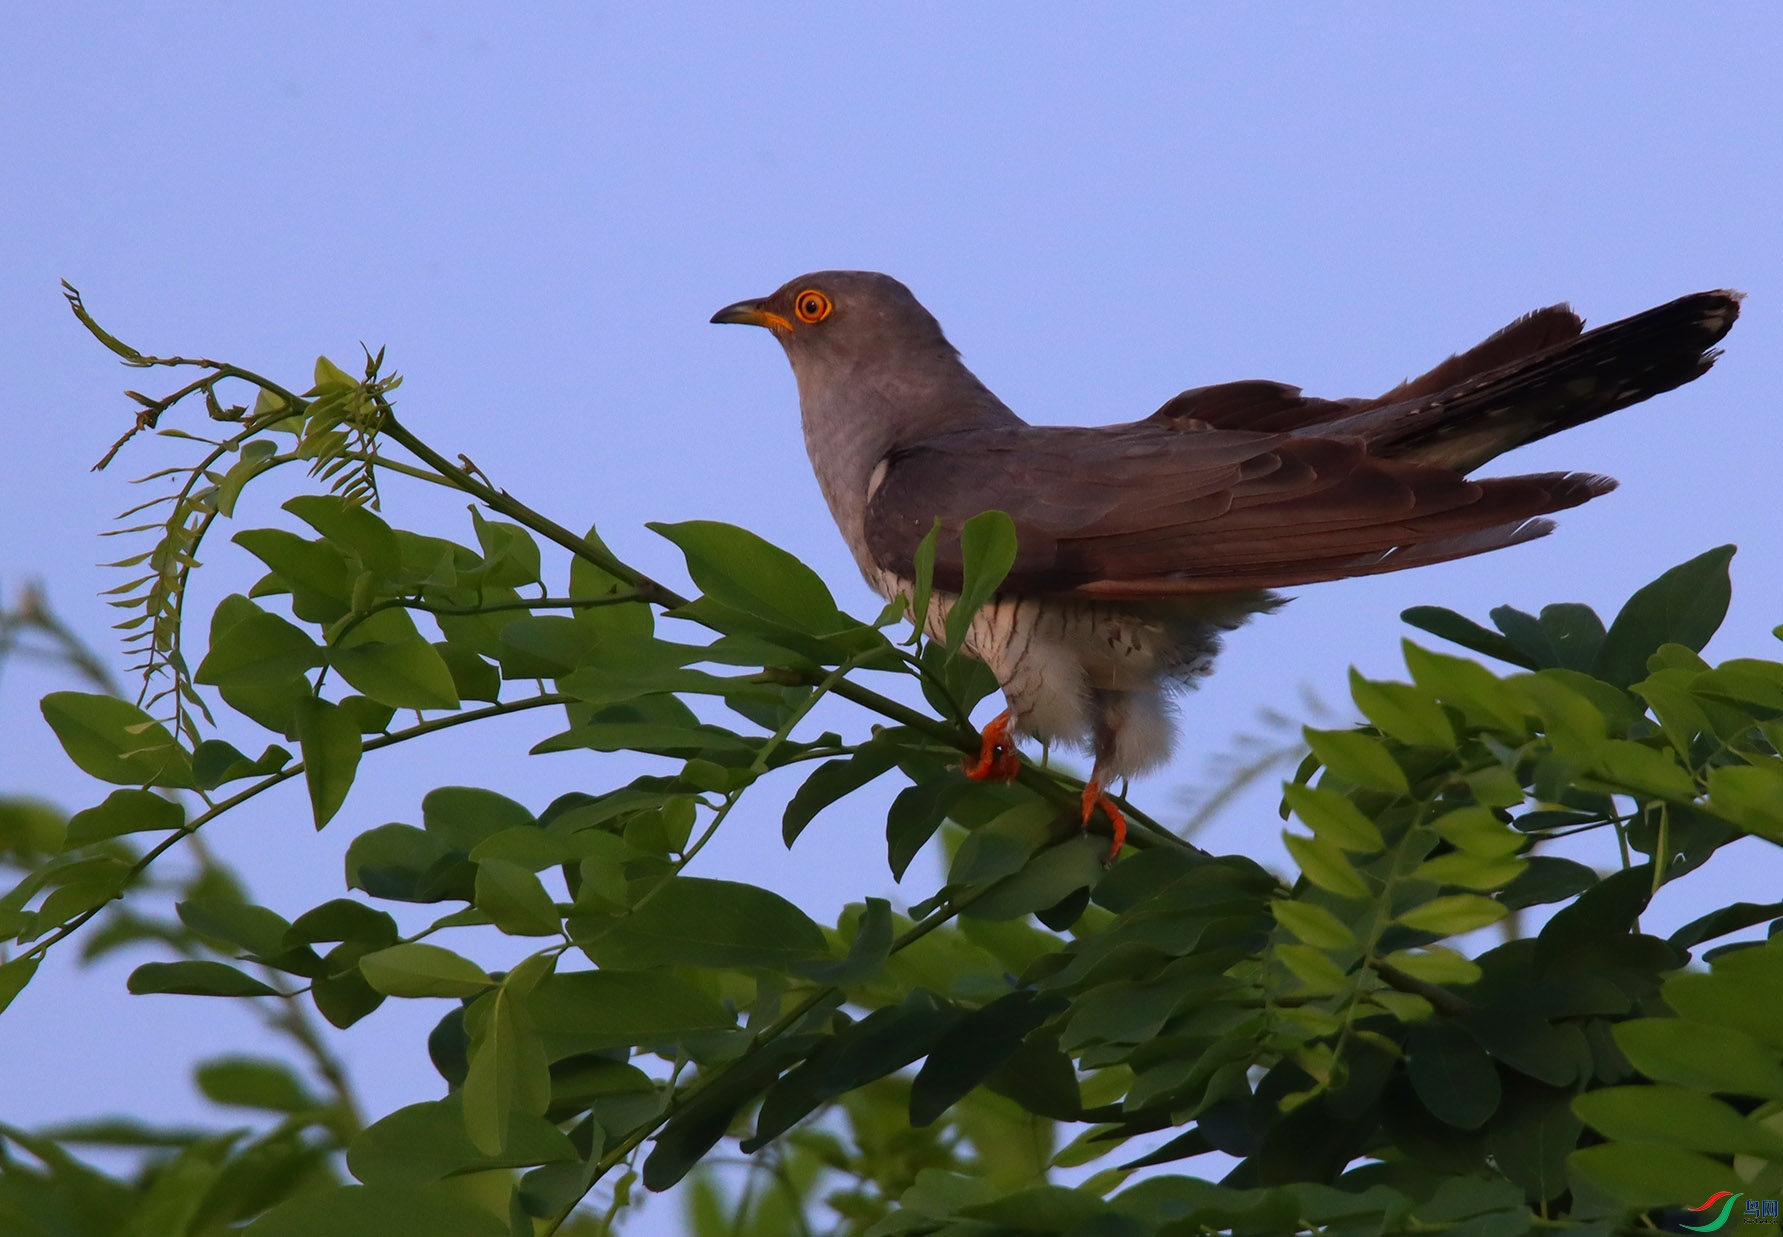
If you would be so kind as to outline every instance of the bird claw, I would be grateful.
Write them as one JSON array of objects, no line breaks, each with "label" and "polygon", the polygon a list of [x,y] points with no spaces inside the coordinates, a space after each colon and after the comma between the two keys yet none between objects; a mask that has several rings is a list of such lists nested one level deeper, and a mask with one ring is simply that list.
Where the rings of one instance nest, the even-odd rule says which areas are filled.
[{"label": "bird claw", "polygon": [[1111,846],[1104,860],[1105,866],[1112,865],[1124,845],[1127,829],[1124,815],[1104,792],[1101,785],[1094,779],[1085,785],[1082,797],[1081,825],[1086,831],[1097,808],[1101,809],[1111,824]]},{"label": "bird claw", "polygon": [[1020,768],[1020,756],[1014,740],[1010,734],[1012,719],[1009,711],[1005,711],[986,725],[981,735],[981,749],[978,757],[963,764],[963,772],[968,779],[980,781],[1012,782],[1018,776]]}]

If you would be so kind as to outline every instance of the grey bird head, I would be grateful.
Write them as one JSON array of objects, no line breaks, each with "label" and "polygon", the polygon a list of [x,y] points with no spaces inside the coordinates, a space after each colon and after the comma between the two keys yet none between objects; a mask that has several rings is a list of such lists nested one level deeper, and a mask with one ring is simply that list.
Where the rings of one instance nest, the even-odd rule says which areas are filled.
[{"label": "grey bird head", "polygon": [[957,430],[1023,423],[965,367],[936,320],[901,282],[881,273],[862,271],[822,271],[798,277],[766,297],[738,302],[720,310],[711,321],[764,326],[782,344],[797,381],[805,441],[817,478],[834,517],[864,570],[868,567],[861,522],[873,472],[891,451]]},{"label": "grey bird head", "polygon": [[864,271],[822,271],[799,276],[766,297],[738,302],[719,311],[710,321],[764,326],[772,331],[785,349],[797,374],[813,368],[850,364],[895,352],[956,354],[936,321],[900,281],[881,273]]}]

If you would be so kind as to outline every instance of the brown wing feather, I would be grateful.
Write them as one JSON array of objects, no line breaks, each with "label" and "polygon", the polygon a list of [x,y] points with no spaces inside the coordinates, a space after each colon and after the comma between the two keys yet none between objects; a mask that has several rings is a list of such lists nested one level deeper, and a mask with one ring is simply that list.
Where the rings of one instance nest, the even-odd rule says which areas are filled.
[{"label": "brown wing feather", "polygon": [[1155,411],[1146,422],[1180,430],[1240,429],[1264,432],[1283,432],[1303,429],[1342,418],[1368,402],[1359,400],[1331,400],[1305,396],[1298,387],[1266,380],[1243,380],[1195,388],[1178,394]]},{"label": "brown wing feather", "polygon": [[945,531],[936,555],[936,583],[957,589],[961,571],[957,534],[965,519],[985,509],[1004,509],[1016,523],[1019,549],[1006,588],[1022,594],[1082,592],[1104,597],[1146,597],[1281,586],[1385,570],[1460,554],[1477,553],[1533,535],[1524,529],[1530,518],[1587,500],[1613,483],[1566,474],[1473,482],[1440,468],[1370,457],[1361,444],[1328,439],[1215,430],[1186,434],[1143,423],[1100,430],[1024,426],[956,433],[893,455],[865,513],[868,548],[879,565],[902,576],[912,572],[915,547],[938,516]]},{"label": "brown wing feather", "polygon": [[936,551],[936,583],[957,589],[961,572],[958,532],[965,518],[999,508],[1015,520],[1020,548],[1006,587],[1015,593],[1062,593],[1136,599],[1285,586],[1400,569],[1485,552],[1542,535],[1553,526],[1540,516],[1583,503],[1615,486],[1610,478],[1567,472],[1470,481],[1464,473],[1505,450],[1669,390],[1705,372],[1738,313],[1738,293],[1706,291],[1580,335],[1578,319],[1564,305],[1538,311],[1376,401],[1316,401],[1283,384],[1247,380],[1183,392],[1143,422],[1099,429],[1011,426],[942,435],[889,455],[864,517],[868,549],[880,567],[908,576],[916,547],[938,517],[946,533]]}]

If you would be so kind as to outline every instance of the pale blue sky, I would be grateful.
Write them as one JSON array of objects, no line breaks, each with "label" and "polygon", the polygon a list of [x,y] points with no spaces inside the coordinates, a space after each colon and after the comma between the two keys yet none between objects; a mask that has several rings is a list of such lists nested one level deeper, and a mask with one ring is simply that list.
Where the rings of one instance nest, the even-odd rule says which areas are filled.
[{"label": "pale blue sky", "polygon": [[[1724,362],[1698,385],[1519,453],[1500,470],[1594,469],[1624,481],[1541,543],[1477,561],[1316,589],[1233,640],[1219,676],[1185,707],[1182,759],[1139,791],[1160,810],[1263,705],[1294,707],[1301,684],[1341,701],[1345,666],[1393,672],[1403,606],[1435,602],[1481,616],[1494,604],[1583,600],[1608,610],[1659,570],[1720,542],[1739,541],[1734,612],[1711,653],[1775,655],[1783,540],[1776,514],[1783,176],[1783,10],[1771,6],[1523,5],[976,6],[306,6],[120,5],[15,10],[0,48],[0,310],[9,379],[0,413],[0,589],[40,575],[71,622],[108,649],[98,531],[133,498],[123,481],[161,455],[149,448],[100,476],[86,472],[129,415],[119,389],[155,380],[117,368],[63,310],[56,280],[73,280],[104,323],[140,347],[226,357],[300,383],[318,350],[350,364],[360,341],[389,347],[410,424],[571,526],[596,520],[616,549],[673,579],[678,557],[640,524],[701,516],[744,523],[807,558],[853,609],[872,609],[808,476],[785,362],[765,335],[707,325],[712,310],[810,269],[853,265],[896,273],[936,312],[980,376],[1031,420],[1083,424],[1140,417],[1181,388],[1236,377],[1278,377],[1327,395],[1373,394],[1538,305],[1565,299],[1597,322],[1703,287],[1738,286],[1751,295]],[[252,1023],[217,1002],[123,996],[124,963],[81,978],[49,971],[0,1023],[0,1119],[28,1123],[118,1107],[171,1118],[196,1111],[177,1069],[207,1052],[251,1046]],[[339,855],[354,831],[415,815],[423,788],[469,776],[541,807],[551,794],[617,776],[593,757],[518,758],[544,721],[408,751],[317,840],[294,787],[214,833],[269,905],[291,914],[339,891]],[[700,867],[772,884],[821,914],[888,885],[877,822],[826,817],[788,856],[769,810],[737,821]],[[101,792],[63,762],[34,712],[48,678],[14,667],[0,686],[0,784],[80,807]],[[416,1041],[439,1011],[381,1011],[346,1039],[380,1111],[435,1088]],[[1213,842],[1273,860],[1278,822],[1261,796],[1226,817]],[[1749,842],[1716,865],[1731,894],[1775,895],[1778,857]],[[452,503],[393,489],[391,515],[464,526]],[[250,578],[220,540],[209,556],[219,590]],[[901,896],[926,896],[920,864]]]}]

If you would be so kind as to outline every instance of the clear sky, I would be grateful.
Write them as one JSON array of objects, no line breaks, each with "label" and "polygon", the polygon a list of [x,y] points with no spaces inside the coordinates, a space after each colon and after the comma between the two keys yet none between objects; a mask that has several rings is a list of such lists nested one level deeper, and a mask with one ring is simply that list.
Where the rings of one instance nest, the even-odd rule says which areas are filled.
[{"label": "clear sky", "polygon": [[[1640,582],[1710,546],[1736,540],[1734,611],[1710,655],[1774,655],[1783,601],[1777,401],[1783,295],[1783,8],[1760,5],[976,5],[211,5],[17,8],[0,43],[0,590],[38,576],[75,627],[112,651],[99,530],[140,496],[124,480],[165,456],[151,447],[101,475],[86,471],[130,415],[120,388],[152,380],[115,366],[64,311],[56,280],[76,282],[103,323],[141,348],[224,357],[301,384],[319,351],[351,364],[363,340],[408,376],[399,407],[417,430],[571,526],[593,522],[631,560],[678,581],[678,558],[642,521],[716,517],[749,526],[813,562],[851,609],[875,609],[828,520],[802,452],[790,373],[765,334],[707,325],[712,310],[813,268],[865,266],[899,275],[935,311],[980,377],[1032,421],[1091,424],[1140,417],[1181,388],[1245,376],[1285,379],[1324,395],[1375,394],[1534,307],[1563,299],[1597,322],[1703,287],[1734,286],[1751,294],[1722,364],[1691,388],[1527,449],[1495,468],[1608,471],[1623,489],[1563,518],[1555,537],[1482,560],[1316,588],[1232,640],[1220,674],[1185,707],[1182,758],[1137,790],[1160,813],[1265,706],[1297,710],[1302,686],[1341,703],[1346,666],[1393,672],[1404,606],[1434,602],[1481,617],[1493,605],[1582,600],[1609,612]],[[81,977],[50,970],[0,1022],[0,1119],[27,1124],[121,1108],[166,1119],[195,1114],[182,1063],[253,1043],[253,1023],[221,1002],[124,996],[128,958]],[[417,815],[424,788],[469,777],[541,807],[552,794],[620,776],[590,755],[520,760],[544,721],[406,752],[317,839],[295,786],[215,831],[263,901],[291,915],[339,891],[339,856],[356,830]],[[768,810],[736,821],[699,868],[771,884],[820,914],[890,886],[876,822],[825,817],[789,856]],[[0,786],[83,807],[102,792],[65,763],[36,716],[35,697],[63,683],[17,666],[0,683]],[[345,1038],[377,1111],[435,1092],[417,1040],[440,1011],[384,1009]],[[1275,861],[1278,825],[1267,794],[1241,802],[1208,841]],[[1746,842],[1715,867],[1732,895],[1776,896],[1777,852]],[[465,531],[454,505],[393,488],[390,515]],[[212,598],[252,575],[217,539]],[[897,897],[926,897],[934,871],[918,864]]]}]

